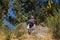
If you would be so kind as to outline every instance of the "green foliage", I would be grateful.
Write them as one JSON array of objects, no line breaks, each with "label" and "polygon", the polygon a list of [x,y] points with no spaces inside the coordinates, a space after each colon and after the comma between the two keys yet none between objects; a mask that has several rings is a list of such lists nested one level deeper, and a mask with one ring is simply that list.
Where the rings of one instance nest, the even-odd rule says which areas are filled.
[{"label": "green foliage", "polygon": [[[50,29],[53,34],[53,37],[58,40],[59,40],[60,36],[59,32],[60,34],[60,20],[59,22],[60,18],[59,19],[60,15],[60,12],[56,12],[56,10],[54,13],[55,17],[51,17],[47,18],[47,25]],[[59,10],[60,10],[60,9],[59,8]]]}]

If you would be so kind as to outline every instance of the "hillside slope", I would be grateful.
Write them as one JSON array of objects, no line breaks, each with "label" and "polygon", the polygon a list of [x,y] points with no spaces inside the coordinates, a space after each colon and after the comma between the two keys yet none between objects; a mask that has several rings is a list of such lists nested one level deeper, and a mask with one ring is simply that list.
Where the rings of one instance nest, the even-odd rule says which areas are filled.
[{"label": "hillside slope", "polygon": [[[26,25],[25,24],[21,26],[20,24],[21,28],[17,27],[18,30],[15,29],[16,31],[13,33],[12,34],[10,40],[52,40],[52,36],[48,28],[47,27],[37,26],[36,27],[31,29],[31,34],[28,34],[27,30],[26,29]],[[20,29],[18,29],[18,28],[19,28]],[[17,31],[18,31],[18,32],[17,33]]]}]

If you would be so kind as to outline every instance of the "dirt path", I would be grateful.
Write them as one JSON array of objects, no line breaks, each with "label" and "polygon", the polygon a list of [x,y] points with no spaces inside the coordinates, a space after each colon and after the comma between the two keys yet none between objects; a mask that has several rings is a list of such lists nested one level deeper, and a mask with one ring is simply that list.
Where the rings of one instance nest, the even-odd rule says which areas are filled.
[{"label": "dirt path", "polygon": [[52,36],[48,28],[47,27],[37,26],[35,29],[34,27],[32,31],[31,29],[31,35],[35,36],[37,39],[35,40],[52,40]]}]

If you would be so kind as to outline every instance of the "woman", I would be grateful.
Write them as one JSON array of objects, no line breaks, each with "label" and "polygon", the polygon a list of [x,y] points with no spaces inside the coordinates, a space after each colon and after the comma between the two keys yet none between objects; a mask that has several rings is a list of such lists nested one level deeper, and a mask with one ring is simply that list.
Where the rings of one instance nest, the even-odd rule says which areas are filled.
[{"label": "woman", "polygon": [[33,27],[35,27],[36,23],[36,18],[35,20],[34,16],[30,16],[32,17],[27,21],[27,29],[29,29]]}]

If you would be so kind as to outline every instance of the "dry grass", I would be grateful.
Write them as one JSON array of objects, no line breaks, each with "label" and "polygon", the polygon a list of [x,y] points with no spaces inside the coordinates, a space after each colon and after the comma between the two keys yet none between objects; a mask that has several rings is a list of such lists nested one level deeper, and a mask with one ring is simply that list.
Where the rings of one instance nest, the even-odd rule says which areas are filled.
[{"label": "dry grass", "polygon": [[[26,29],[23,28],[27,28],[23,26],[25,25],[22,25],[22,28],[24,29],[19,29],[17,34],[16,32],[16,34],[12,33],[10,40],[52,40],[52,36],[50,32],[48,31],[47,27],[45,27],[46,29],[47,30],[39,29],[41,27],[34,28],[35,31],[37,31],[39,32],[35,33],[29,35]],[[44,27],[43,26],[43,28],[44,28]],[[39,31],[39,30],[40,30],[41,31]],[[43,30],[43,31],[42,32],[42,30]],[[19,32],[20,32],[20,33],[19,34]],[[21,33],[22,33],[22,34],[21,35]],[[19,35],[19,36],[18,37],[18,35]]]},{"label": "dry grass", "polygon": [[[27,30],[26,30],[26,25],[24,24],[24,25],[20,25],[15,29],[11,32],[11,35],[10,35],[10,40],[52,40],[52,36],[47,27],[41,27],[41,26],[38,26],[38,27],[34,28],[34,30],[35,32],[31,33],[31,34],[28,34]],[[3,31],[0,32],[0,40],[7,40],[8,39],[8,33],[6,33]],[[44,28],[44,31],[43,28]],[[33,30],[32,31],[33,31]],[[36,33],[35,33],[36,32]]]},{"label": "dry grass", "polygon": [[7,40],[8,38],[8,33],[3,32],[5,31],[0,31],[0,40]]}]

